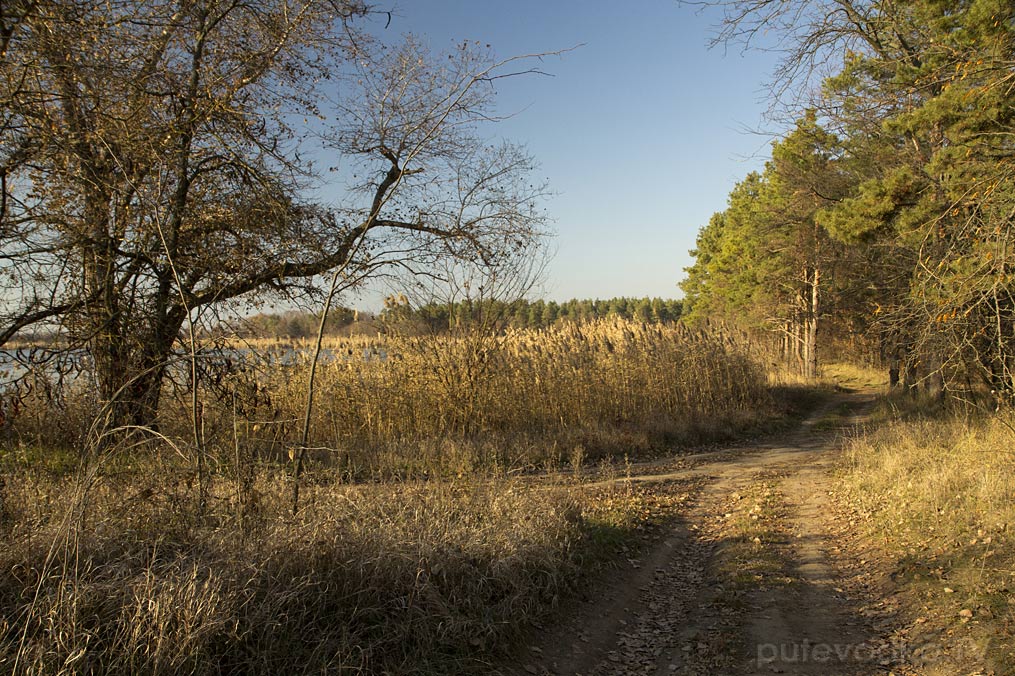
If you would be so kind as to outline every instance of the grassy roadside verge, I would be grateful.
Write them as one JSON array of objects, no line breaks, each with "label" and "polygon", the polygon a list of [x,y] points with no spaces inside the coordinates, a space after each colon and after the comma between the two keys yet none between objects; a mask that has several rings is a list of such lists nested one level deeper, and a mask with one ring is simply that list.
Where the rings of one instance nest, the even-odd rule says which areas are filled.
[{"label": "grassy roadside verge", "polygon": [[904,638],[913,648],[909,660],[926,674],[971,673],[974,666],[996,674],[1015,674],[1015,540],[1011,531],[1015,525],[1015,433],[1008,422],[999,418],[973,419],[943,413],[934,419],[902,418],[892,414],[890,403],[884,402],[879,427],[848,443],[840,471],[840,489],[847,508],[855,515],[860,537],[865,539],[873,564],[882,566],[902,592],[908,612]]},{"label": "grassy roadside verge", "polygon": [[93,477],[87,486],[76,477],[56,479],[26,474],[6,480],[0,551],[0,667],[5,673],[264,673],[480,673],[527,628],[581,588],[589,574],[637,547],[647,531],[685,498],[626,486],[549,485],[505,479],[389,484],[311,486],[299,517],[289,517],[285,482],[263,473],[245,486],[218,480],[202,515],[191,477],[168,468],[150,466]]}]

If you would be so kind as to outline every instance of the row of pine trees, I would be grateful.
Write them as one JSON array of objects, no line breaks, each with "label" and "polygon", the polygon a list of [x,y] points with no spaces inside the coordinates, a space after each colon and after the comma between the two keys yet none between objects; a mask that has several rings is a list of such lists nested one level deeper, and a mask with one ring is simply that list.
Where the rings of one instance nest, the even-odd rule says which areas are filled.
[{"label": "row of pine trees", "polygon": [[[386,325],[400,331],[408,327],[440,332],[452,329],[487,328],[542,329],[563,321],[583,322],[612,317],[647,323],[666,323],[678,320],[682,312],[682,301],[673,299],[620,297],[606,300],[573,299],[563,302],[524,299],[508,302],[487,300],[446,303],[429,303],[415,308],[403,299],[393,297],[386,300],[384,310],[378,315],[342,307],[331,308],[324,335],[333,336],[347,334],[359,322],[368,322],[372,327],[359,327],[360,333],[375,331]],[[302,339],[316,336],[320,317],[312,312],[293,311],[257,314],[243,320],[234,330],[243,338],[269,338]]]},{"label": "row of pine trees", "polygon": [[860,337],[887,365],[900,367],[903,380],[942,389],[992,391],[1003,399],[1015,392],[1015,4],[1005,0],[920,0],[864,3],[842,0],[830,15],[816,3],[735,3],[745,11],[728,15],[724,36],[736,38],[764,25],[781,32],[787,50],[777,76],[806,100],[789,131],[775,142],[765,170],[750,174],[731,191],[727,206],[701,230],[683,288],[689,319],[721,316],[781,335],[785,355],[812,374],[827,341]]},{"label": "row of pine trees", "polygon": [[517,300],[510,302],[492,300],[472,301],[468,300],[450,303],[432,303],[413,308],[409,303],[388,302],[381,318],[390,323],[406,321],[422,324],[432,330],[442,330],[446,328],[467,328],[471,326],[483,326],[537,329],[546,328],[562,321],[583,322],[610,317],[615,317],[648,323],[667,323],[680,319],[683,308],[682,301],[670,299],[618,297],[606,300],[573,299],[559,303],[551,300]]}]

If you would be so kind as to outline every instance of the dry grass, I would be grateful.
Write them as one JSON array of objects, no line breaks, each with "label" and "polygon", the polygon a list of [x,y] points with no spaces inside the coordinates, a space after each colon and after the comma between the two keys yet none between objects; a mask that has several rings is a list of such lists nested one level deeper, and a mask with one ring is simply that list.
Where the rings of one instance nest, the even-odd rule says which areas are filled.
[{"label": "dry grass", "polygon": [[[311,458],[354,478],[453,476],[492,471],[556,468],[577,454],[587,459],[644,455],[679,445],[727,439],[740,433],[777,424],[783,414],[773,399],[768,379],[745,338],[722,332],[691,331],[680,326],[647,325],[621,320],[605,320],[536,331],[511,331],[501,335],[478,335],[334,339],[318,370],[309,444]],[[311,354],[307,346],[265,348],[208,364],[202,386],[202,428],[207,450],[224,463],[262,459],[287,461],[300,440]],[[7,431],[8,447],[79,449],[85,440],[95,398],[71,388],[55,399],[33,397]],[[167,388],[162,414],[162,432],[184,444],[191,437],[188,390]]]},{"label": "dry grass", "polygon": [[[764,371],[748,355],[749,345],[725,335],[610,320],[538,331],[515,331],[499,336],[393,338],[368,346],[360,342],[338,350],[339,358],[323,364],[318,374],[318,395],[310,433],[318,456],[340,465],[354,476],[462,474],[493,468],[553,467],[578,451],[588,458],[640,453],[684,443],[728,437],[733,432],[768,422],[775,414]],[[240,425],[244,444],[281,456],[291,447],[306,388],[306,362],[297,360],[258,377],[261,390],[272,393]],[[231,435],[232,411],[222,410],[220,429]],[[387,358],[363,361],[360,356],[365,348]]]},{"label": "dry grass", "polygon": [[815,380],[804,377],[795,366],[781,362],[771,363],[768,372],[769,384],[774,387],[787,387],[811,389],[820,388],[831,390],[840,389],[885,391],[888,387],[888,374],[886,370],[881,370],[844,361],[821,363],[818,376]]},{"label": "dry grass", "polygon": [[[588,486],[577,471],[551,480],[516,477],[516,470],[579,467],[613,453],[616,457],[729,435],[770,422],[778,413],[765,375],[744,341],[728,335],[614,321],[492,336],[356,339],[331,345],[337,357],[322,364],[311,429],[312,470],[306,474],[300,513],[291,517],[289,453],[298,442],[308,372],[305,354],[288,352],[284,358],[228,364],[203,382],[204,498],[187,429],[186,391],[168,393],[161,427],[168,443],[142,442],[134,448],[107,448],[102,458],[80,457],[94,402],[73,387],[54,398],[36,396],[8,427],[0,455],[0,671],[14,673],[264,673],[373,673],[418,674],[480,672],[614,553],[629,550],[645,526],[682,500],[683,495],[648,495],[645,488]],[[607,463],[601,473],[620,471]]]},{"label": "dry grass", "polygon": [[999,418],[972,420],[944,413],[933,420],[895,420],[850,443],[841,481],[852,506],[861,516],[865,534],[888,557],[900,581],[920,598],[921,612],[938,621],[942,635],[973,638],[986,644],[998,673],[1010,673],[1015,660],[1015,621],[1011,591],[1015,566],[1015,465],[1012,452],[1015,436],[1009,420]]},{"label": "dry grass", "polygon": [[[297,350],[311,350],[315,342],[315,338],[236,338],[225,341],[229,347],[239,350],[250,350],[260,352]],[[324,336],[321,346],[328,350],[339,351],[351,350],[358,351],[375,348],[384,344],[387,338],[378,333],[366,335],[336,336]]]},{"label": "dry grass", "polygon": [[632,490],[609,490],[508,480],[359,485],[311,485],[299,518],[289,517],[286,484],[266,470],[245,486],[218,476],[208,508],[200,515],[192,476],[171,463],[129,468],[111,463],[90,474],[54,479],[29,473],[7,476],[0,553],[0,672],[23,674],[397,673],[410,674],[481,672],[534,621],[546,615],[621,543],[628,543],[647,518],[646,496]]},{"label": "dry grass", "polygon": [[847,362],[836,362],[822,365],[820,379],[824,383],[848,389],[861,390],[887,391],[889,382],[887,369],[874,369],[868,366],[859,365]]},{"label": "dry grass", "polygon": [[[679,326],[647,325],[616,319],[535,331],[510,331],[505,334],[334,339],[320,364],[308,444],[311,463],[355,480],[427,477],[553,469],[569,464],[572,458],[638,457],[777,427],[788,419],[787,396],[778,400],[747,339],[724,331],[691,331]],[[288,462],[300,443],[311,352],[306,345],[273,347],[230,354],[202,364],[200,424],[206,454],[222,465],[251,465],[261,461]],[[34,461],[73,460],[85,444],[97,405],[84,378],[50,395],[34,388],[15,418],[5,421],[0,444]],[[160,431],[184,448],[191,445],[190,394],[185,384],[165,388]]]}]

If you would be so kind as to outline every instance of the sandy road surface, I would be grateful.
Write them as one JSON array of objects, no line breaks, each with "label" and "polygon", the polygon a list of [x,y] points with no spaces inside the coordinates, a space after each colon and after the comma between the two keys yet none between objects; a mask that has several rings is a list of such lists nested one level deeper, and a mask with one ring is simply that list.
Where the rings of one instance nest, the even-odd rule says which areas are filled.
[{"label": "sandy road surface", "polygon": [[692,482],[698,489],[686,512],[657,545],[612,574],[593,596],[525,648],[514,673],[603,675],[636,674],[811,674],[824,676],[905,673],[885,638],[885,603],[853,579],[857,566],[839,546],[844,525],[830,507],[830,469],[845,437],[860,425],[873,397],[862,392],[839,395],[804,422],[799,429],[774,442],[703,456],[675,471],[641,473],[623,480],[642,482]]}]

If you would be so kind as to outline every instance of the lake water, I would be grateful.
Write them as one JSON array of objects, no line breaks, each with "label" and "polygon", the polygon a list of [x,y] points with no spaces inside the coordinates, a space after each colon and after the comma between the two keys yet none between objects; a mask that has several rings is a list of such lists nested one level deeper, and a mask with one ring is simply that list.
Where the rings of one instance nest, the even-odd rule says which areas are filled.
[{"label": "lake water", "polygon": [[0,349],[0,390],[34,372],[40,376],[45,374],[53,381],[55,373],[60,373],[65,381],[73,381],[90,373],[88,353],[84,350],[54,351],[36,347],[29,348]]},{"label": "lake water", "polygon": [[[37,348],[18,348],[14,349],[0,349],[0,389],[27,375],[35,368],[44,373],[59,368],[66,378],[73,380],[90,373],[88,352],[80,349],[58,354]],[[309,361],[313,351],[304,348],[287,347],[256,351],[242,348],[232,348],[214,352],[200,353],[198,358],[220,364],[226,359],[236,364],[248,363],[265,368],[273,366],[292,366]],[[362,363],[387,361],[389,355],[385,348],[364,348],[354,351],[323,349],[320,355],[320,363],[345,362]],[[188,364],[189,354],[176,354],[174,360],[175,364]]]}]

